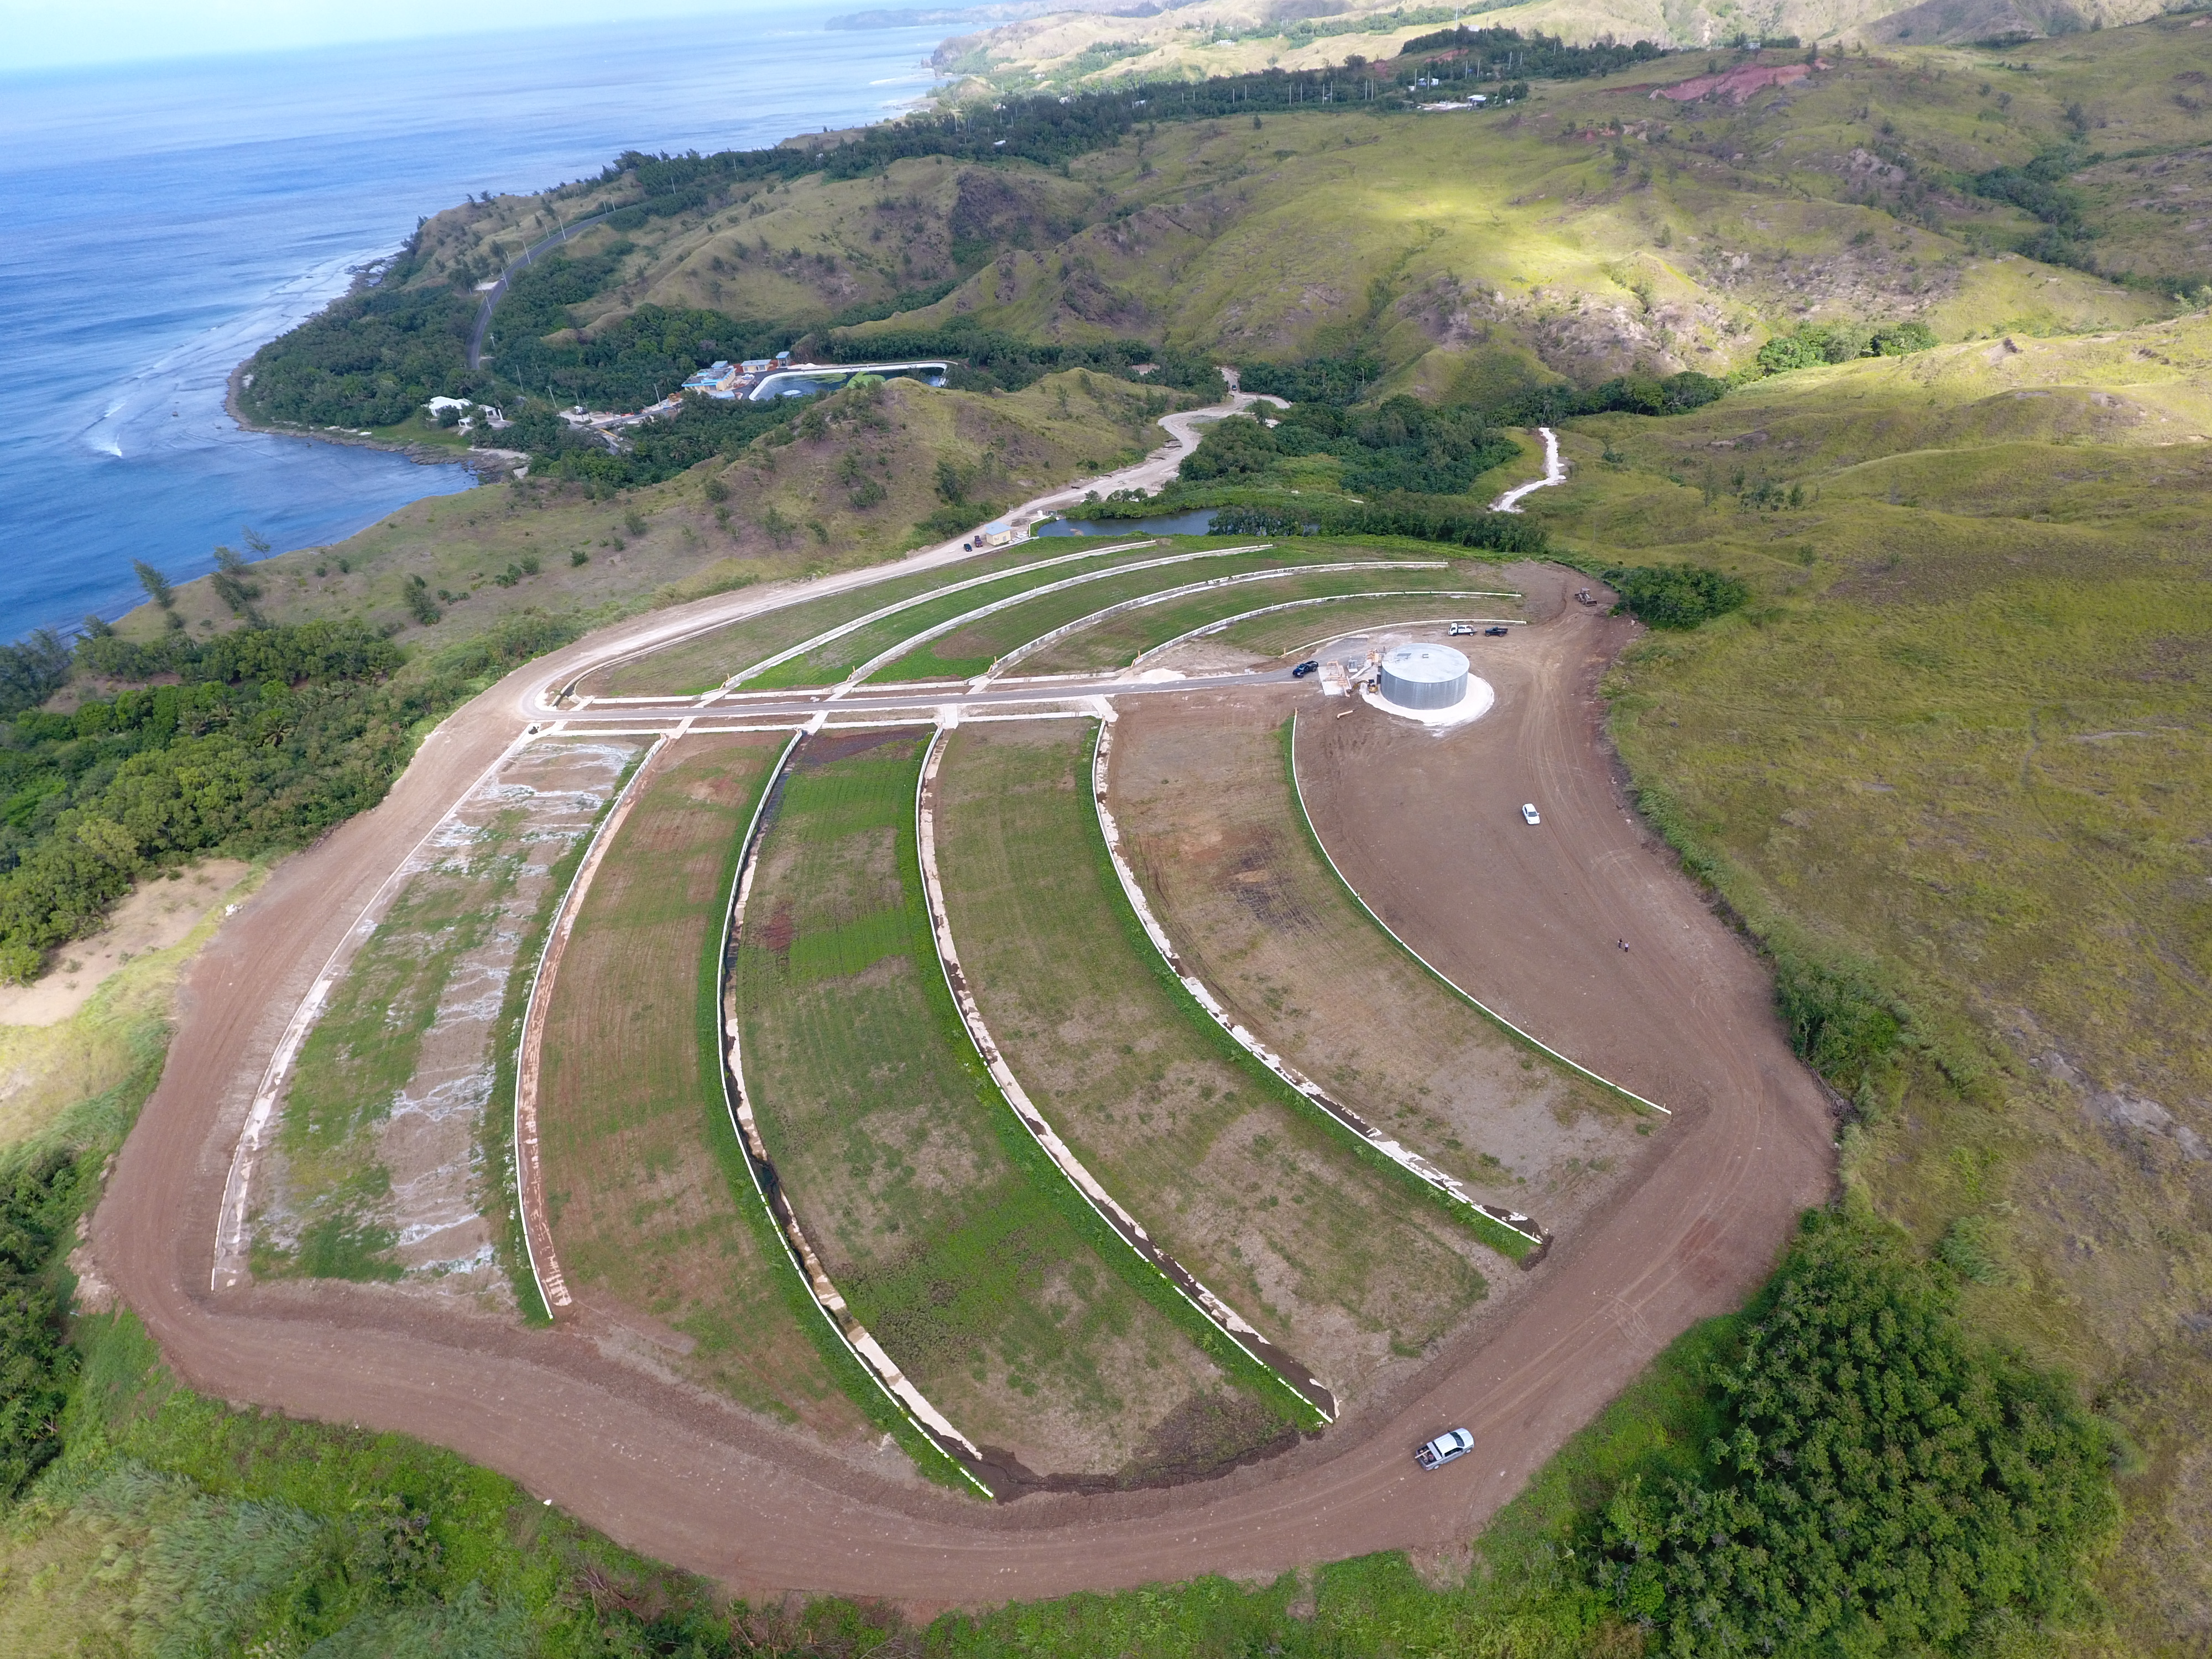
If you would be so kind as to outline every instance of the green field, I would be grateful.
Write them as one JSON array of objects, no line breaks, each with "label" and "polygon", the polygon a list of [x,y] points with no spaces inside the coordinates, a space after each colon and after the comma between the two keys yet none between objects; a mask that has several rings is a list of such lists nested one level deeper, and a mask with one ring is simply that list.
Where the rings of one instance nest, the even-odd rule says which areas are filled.
[{"label": "green field", "polygon": [[[1339,594],[1369,593],[1401,589],[1463,589],[1498,586],[1494,566],[1456,564],[1440,570],[1367,570],[1291,577],[1195,595],[1109,618],[1022,660],[1018,672],[1038,674],[1109,669],[1127,665],[1146,651],[1212,623],[1271,604]],[[1337,548],[1331,562],[1375,556],[1371,549]],[[1461,607],[1486,603],[1461,599],[1441,603]],[[1431,600],[1430,611],[1438,610],[1440,602]],[[1334,606],[1316,608],[1333,613]]]},{"label": "green field", "polygon": [[[1281,569],[1295,573],[1299,566],[1344,562],[1347,556],[1330,546],[1293,542],[1249,555],[1119,576],[1020,604],[918,645],[876,672],[880,679],[918,679],[974,675],[985,672],[1007,653],[1054,629],[1125,601],[1233,574]],[[1369,582],[1400,580],[1398,574],[1381,569],[1332,575],[1287,575],[1280,580],[1254,581],[1226,591],[1232,595],[1297,595],[1303,584],[1342,586],[1356,579]],[[1246,606],[1267,602],[1265,597],[1245,599]],[[1024,662],[1024,672],[1033,669],[1039,658]],[[1393,555],[1368,553],[1366,557],[1389,559]],[[1175,609],[1172,600],[1161,606],[1164,612]],[[1044,653],[1057,656],[1060,647]]]},{"label": "green field", "polygon": [[799,1421],[834,1439],[866,1434],[866,1425],[813,1350],[781,1250],[752,1215],[759,1202],[743,1171],[722,1094],[714,1014],[716,957],[739,843],[782,739],[693,737],[665,753],[644,786],[580,910],[546,1014],[538,1111],[542,1166],[554,1243],[569,1290],[586,1313],[656,1349],[662,1362],[751,1407]]},{"label": "green field", "polygon": [[992,1085],[958,1024],[927,926],[914,840],[914,804],[924,739],[899,732],[809,739],[781,787],[762,849],[737,962],[747,1085],[778,1172],[832,1279],[861,1321],[938,1407],[976,1444],[1008,1450],[1033,1472],[1144,1480],[1207,1455],[1224,1459],[1281,1432],[1279,1407],[1239,1389],[1164,1316],[1124,1282],[1130,1264],[1101,1256],[1074,1191],[1042,1159]]},{"label": "green field", "polygon": [[1454,1328],[1506,1263],[1360,1156],[1348,1136],[1244,1057],[1161,969],[1112,876],[1089,801],[1090,726],[1082,722],[962,727],[942,767],[939,850],[949,920],[980,1006],[1009,1064],[1047,1117],[1091,1170],[1173,1255],[1351,1402],[1394,1357],[1412,1357]]}]

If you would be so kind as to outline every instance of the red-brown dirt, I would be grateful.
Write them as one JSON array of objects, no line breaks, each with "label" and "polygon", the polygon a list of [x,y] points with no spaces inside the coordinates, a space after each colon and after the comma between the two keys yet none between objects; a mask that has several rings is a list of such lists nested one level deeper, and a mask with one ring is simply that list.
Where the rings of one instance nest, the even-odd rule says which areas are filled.
[{"label": "red-brown dirt", "polygon": [[[1571,608],[1479,658],[1500,700],[1486,720],[1444,739],[1394,731],[1305,685],[1264,690],[1307,711],[1300,760],[1321,833],[1374,903],[1444,969],[1571,1054],[1680,1109],[1635,1185],[1535,1270],[1542,1279],[1513,1311],[1445,1352],[1377,1419],[1346,1422],[1289,1455],[1203,1486],[1098,1497],[1041,1495],[998,1508],[872,1478],[700,1394],[627,1368],[572,1331],[537,1332],[357,1287],[262,1287],[218,1296],[208,1290],[215,1221],[229,1154],[256,1079],[315,968],[385,875],[511,738],[532,692],[684,616],[617,629],[515,675],[446,722],[385,803],[283,866],[200,957],[183,984],[179,1029],[163,1078],[125,1148],[93,1231],[99,1262],[185,1382],[217,1396],[424,1437],[506,1473],[629,1546],[748,1589],[839,1590],[930,1603],[983,1602],[1220,1572],[1241,1574],[1467,1537],[1688,1322],[1735,1306],[1771,1268],[1799,1210],[1826,1192],[1832,1158],[1824,1099],[1788,1050],[1759,969],[1625,814],[1614,787],[1595,683],[1628,628]],[[1453,1423],[1474,1430],[1481,1452],[1444,1474],[1419,1474],[1407,1455],[1416,1441]],[[1526,831],[1516,809],[1542,801],[1546,828]],[[761,597],[714,602],[737,616]]]}]

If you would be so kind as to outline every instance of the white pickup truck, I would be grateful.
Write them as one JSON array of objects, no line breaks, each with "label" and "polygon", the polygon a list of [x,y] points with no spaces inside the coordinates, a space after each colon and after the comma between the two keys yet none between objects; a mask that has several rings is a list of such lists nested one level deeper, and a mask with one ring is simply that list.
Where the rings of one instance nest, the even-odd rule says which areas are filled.
[{"label": "white pickup truck", "polygon": [[1464,1428],[1455,1428],[1425,1443],[1414,1454],[1415,1462],[1425,1470],[1433,1470],[1467,1454],[1474,1448],[1474,1439],[1470,1431]]}]

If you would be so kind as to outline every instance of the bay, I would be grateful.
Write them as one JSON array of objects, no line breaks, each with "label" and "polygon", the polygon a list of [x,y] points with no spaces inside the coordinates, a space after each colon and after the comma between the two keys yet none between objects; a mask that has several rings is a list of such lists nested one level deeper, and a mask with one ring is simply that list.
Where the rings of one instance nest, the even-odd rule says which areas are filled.
[{"label": "bay", "polygon": [[127,611],[142,599],[131,564],[141,558],[179,580],[211,570],[216,544],[240,545],[249,524],[281,550],[340,540],[411,500],[471,487],[464,468],[239,429],[222,409],[224,382],[236,362],[346,289],[356,268],[398,247],[421,217],[480,191],[532,191],[594,173],[625,149],[677,152],[763,146],[797,132],[882,119],[928,93],[935,28],[828,32],[824,7],[757,9],[720,15],[0,77],[0,314],[9,324],[0,409],[0,638]]}]

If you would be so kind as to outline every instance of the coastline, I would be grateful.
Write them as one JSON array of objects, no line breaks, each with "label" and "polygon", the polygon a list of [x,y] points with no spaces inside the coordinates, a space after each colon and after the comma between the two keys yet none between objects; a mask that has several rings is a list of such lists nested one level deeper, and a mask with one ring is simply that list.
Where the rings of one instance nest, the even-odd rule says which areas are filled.
[{"label": "coastline", "polygon": [[403,457],[416,464],[426,465],[461,465],[474,472],[480,484],[505,481],[527,468],[527,458],[518,452],[473,449],[458,452],[446,447],[412,442],[398,442],[344,430],[327,430],[261,423],[245,415],[239,398],[250,356],[234,366],[226,380],[224,410],[240,429],[258,434],[374,450]]}]

